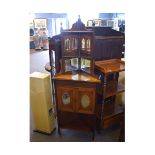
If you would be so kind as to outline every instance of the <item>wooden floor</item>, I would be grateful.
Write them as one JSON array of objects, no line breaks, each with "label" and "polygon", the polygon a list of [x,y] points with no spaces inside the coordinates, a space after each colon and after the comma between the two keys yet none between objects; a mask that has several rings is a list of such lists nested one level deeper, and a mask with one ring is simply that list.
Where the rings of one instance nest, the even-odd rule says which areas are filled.
[{"label": "wooden floor", "polygon": [[[33,119],[31,111],[31,108],[30,111],[30,142],[91,142],[92,140],[91,133],[82,132],[73,130],[63,129],[61,131],[62,135],[60,137],[58,134],[57,127],[56,129],[51,135],[47,135],[33,131],[34,129]],[[30,50],[30,73],[36,71],[49,74],[50,73],[46,71],[44,67],[47,62],[49,62],[49,55],[48,50],[44,51],[40,51]],[[119,138],[120,131],[120,127],[118,126],[114,126],[108,129],[103,129],[99,135],[96,131],[95,136],[95,142],[117,142]]]}]

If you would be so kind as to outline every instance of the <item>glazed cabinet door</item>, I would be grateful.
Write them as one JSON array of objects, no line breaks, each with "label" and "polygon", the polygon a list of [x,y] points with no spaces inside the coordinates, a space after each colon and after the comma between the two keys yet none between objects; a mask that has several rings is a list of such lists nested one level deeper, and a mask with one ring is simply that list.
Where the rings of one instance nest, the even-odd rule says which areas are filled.
[{"label": "glazed cabinet door", "polygon": [[74,91],[76,91],[76,112],[81,113],[90,114],[94,114],[95,112],[95,88],[78,88]]},{"label": "glazed cabinet door", "polygon": [[58,109],[64,111],[68,111],[73,112],[74,110],[74,103],[73,105],[74,99],[74,88],[70,87],[57,87],[57,98],[58,104],[57,102],[58,106]]}]

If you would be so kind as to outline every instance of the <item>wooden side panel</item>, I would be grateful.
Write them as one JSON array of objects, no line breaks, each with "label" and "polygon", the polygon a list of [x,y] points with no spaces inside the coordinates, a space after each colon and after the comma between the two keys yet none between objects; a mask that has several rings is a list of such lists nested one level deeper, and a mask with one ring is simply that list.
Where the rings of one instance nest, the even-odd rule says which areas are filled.
[{"label": "wooden side panel", "polygon": [[94,45],[95,49],[94,47],[95,53],[95,60],[100,60],[115,59],[120,59],[122,57],[122,53],[124,49],[123,50],[124,38],[120,38],[119,40],[119,38],[105,39],[104,38],[98,39],[96,38],[94,41]]}]

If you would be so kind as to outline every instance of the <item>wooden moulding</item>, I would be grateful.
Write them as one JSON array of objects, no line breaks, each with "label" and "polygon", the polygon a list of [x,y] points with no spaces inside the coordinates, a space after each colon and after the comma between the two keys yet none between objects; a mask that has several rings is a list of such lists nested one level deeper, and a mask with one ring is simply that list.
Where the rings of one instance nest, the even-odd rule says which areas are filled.
[{"label": "wooden moulding", "polygon": [[51,79],[58,80],[62,81],[61,80],[71,81],[75,81],[76,82],[77,81],[95,83],[100,83],[101,81],[94,77],[86,73],[79,73],[75,71],[74,72],[70,72],[61,74],[58,74]]},{"label": "wooden moulding", "polygon": [[125,37],[123,36],[95,36],[95,39],[103,39],[101,40],[106,39],[123,39]]}]

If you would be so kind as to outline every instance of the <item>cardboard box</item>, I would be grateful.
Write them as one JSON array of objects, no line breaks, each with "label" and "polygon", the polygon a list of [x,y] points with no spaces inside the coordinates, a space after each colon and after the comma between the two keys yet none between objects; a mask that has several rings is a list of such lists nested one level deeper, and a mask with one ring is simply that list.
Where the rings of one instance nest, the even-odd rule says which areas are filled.
[{"label": "cardboard box", "polygon": [[55,128],[55,118],[53,112],[53,107],[54,109],[52,102],[51,86],[50,75],[48,74],[37,72],[33,72],[35,73],[30,74],[30,103],[33,116],[34,123],[35,127],[35,130],[43,132],[48,133],[50,134]]}]

